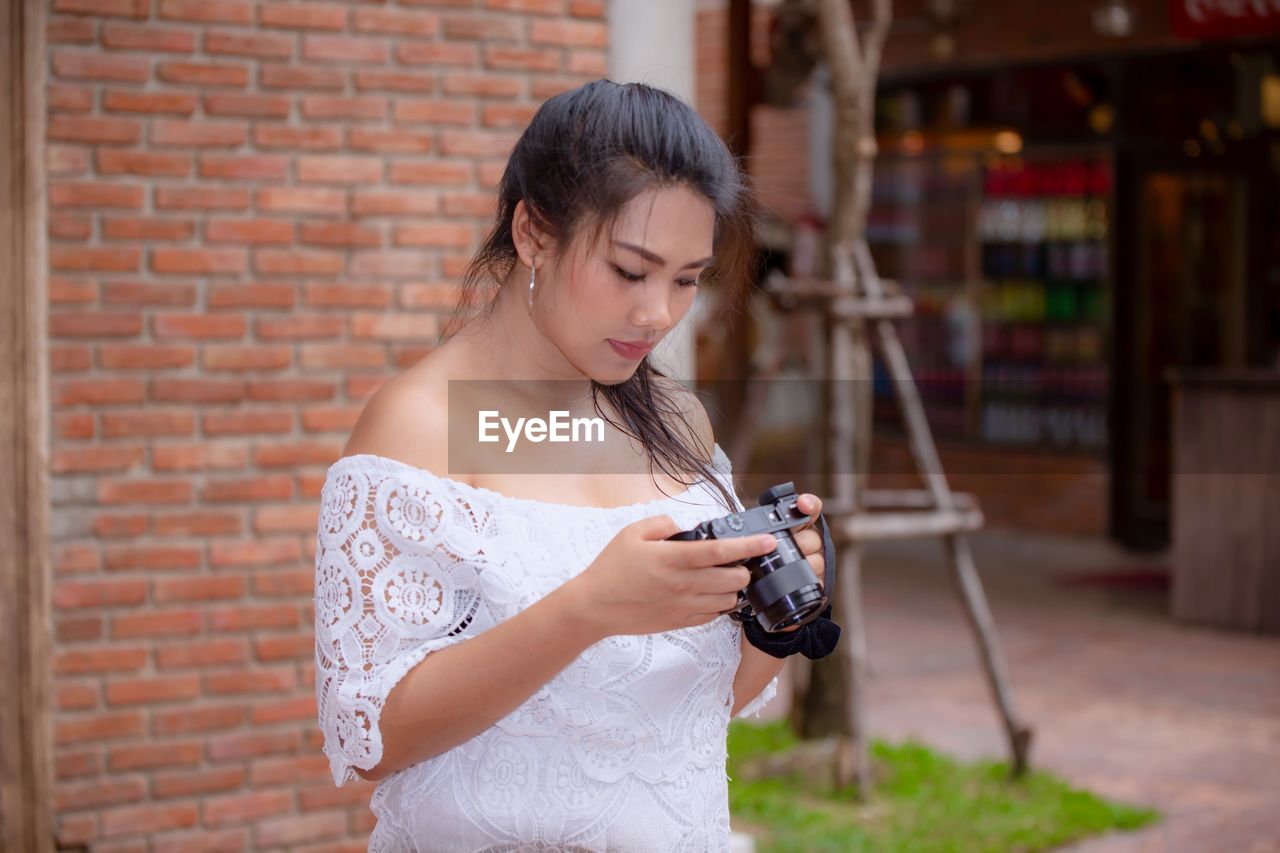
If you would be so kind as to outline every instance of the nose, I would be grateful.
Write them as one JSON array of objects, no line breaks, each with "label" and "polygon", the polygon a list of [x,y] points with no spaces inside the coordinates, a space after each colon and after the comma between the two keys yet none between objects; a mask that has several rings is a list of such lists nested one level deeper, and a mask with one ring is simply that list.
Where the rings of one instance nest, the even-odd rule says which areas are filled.
[{"label": "nose", "polygon": [[638,328],[651,328],[660,332],[666,329],[671,324],[671,293],[669,289],[654,281],[647,281],[638,291],[640,295],[631,312],[630,320]]}]

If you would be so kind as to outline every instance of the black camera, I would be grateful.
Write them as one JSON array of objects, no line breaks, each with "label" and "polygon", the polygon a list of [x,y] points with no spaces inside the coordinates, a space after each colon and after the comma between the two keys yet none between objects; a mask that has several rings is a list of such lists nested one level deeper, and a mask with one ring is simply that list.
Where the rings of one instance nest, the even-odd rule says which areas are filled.
[{"label": "black camera", "polygon": [[737,621],[746,621],[753,616],[764,630],[774,632],[813,621],[827,607],[828,599],[811,566],[798,547],[791,530],[809,521],[809,516],[797,509],[798,498],[792,481],[773,486],[761,494],[758,507],[704,522],[692,529],[672,535],[669,540],[693,541],[774,534],[777,544],[775,550],[766,555],[747,559],[744,563],[750,571],[750,582],[745,590],[739,592],[739,604],[728,613]]}]

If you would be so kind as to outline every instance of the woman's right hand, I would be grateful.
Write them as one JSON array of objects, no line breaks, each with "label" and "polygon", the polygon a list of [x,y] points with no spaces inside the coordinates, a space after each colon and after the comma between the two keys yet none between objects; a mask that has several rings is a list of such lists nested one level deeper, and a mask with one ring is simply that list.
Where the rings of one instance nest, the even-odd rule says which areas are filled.
[{"label": "woman's right hand", "polygon": [[766,555],[777,546],[773,535],[697,541],[667,541],[667,537],[683,530],[668,514],[644,518],[621,529],[592,563],[566,586],[572,588],[575,616],[603,638],[612,635],[656,633],[704,624],[738,605],[738,591],[748,586],[750,572],[742,563],[749,558]]}]

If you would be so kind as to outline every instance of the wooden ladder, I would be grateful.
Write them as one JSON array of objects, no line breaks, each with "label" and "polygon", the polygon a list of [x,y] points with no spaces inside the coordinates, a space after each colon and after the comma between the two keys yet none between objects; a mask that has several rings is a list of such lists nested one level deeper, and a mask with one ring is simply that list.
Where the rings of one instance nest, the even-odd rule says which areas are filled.
[{"label": "wooden ladder", "polygon": [[[836,247],[833,257],[834,280],[788,279],[776,273],[765,282],[765,289],[784,310],[818,310],[830,318],[830,345],[825,347],[828,377],[835,382],[827,427],[831,438],[829,468],[833,473],[834,495],[823,503],[838,550],[837,610],[843,615],[844,639],[838,652],[851,693],[845,722],[849,735],[838,743],[837,776],[856,781],[863,796],[871,790],[865,708],[866,647],[862,603],[863,545],[872,540],[942,536],[957,590],[976,640],[987,679],[1008,736],[1013,776],[1021,776],[1027,769],[1032,730],[1019,720],[994,624],[966,535],[983,527],[984,517],[973,495],[950,491],[913,375],[893,321],[911,316],[913,304],[895,283],[879,279],[865,240]],[[857,477],[853,432],[862,406],[869,427],[870,349],[865,331],[870,325],[905,419],[911,453],[926,488],[913,490],[875,490],[864,488],[865,476]],[[753,381],[730,449],[735,471],[747,471],[758,413],[765,403],[769,382],[779,374],[787,349],[782,341],[773,340],[758,378]]]}]

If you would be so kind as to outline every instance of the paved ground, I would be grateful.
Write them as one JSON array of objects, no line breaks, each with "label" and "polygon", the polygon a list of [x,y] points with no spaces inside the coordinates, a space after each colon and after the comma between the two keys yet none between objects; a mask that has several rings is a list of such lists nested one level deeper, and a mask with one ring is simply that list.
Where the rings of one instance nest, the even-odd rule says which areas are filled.
[{"label": "paved ground", "polygon": [[[1031,761],[1110,798],[1153,805],[1166,815],[1161,823],[1138,833],[1095,839],[1071,848],[1072,853],[1116,853],[1120,851],[1280,851],[1280,637],[1232,633],[1174,624],[1166,614],[1167,593],[1152,570],[1168,565],[1168,555],[1129,555],[1101,541],[986,531],[971,540],[1000,634],[1021,713],[1036,731]],[[865,585],[870,663],[870,714],[874,735],[894,740],[911,736],[960,756],[1006,756],[1003,732],[982,676],[973,641],[951,585],[940,542],[881,542],[870,552]],[[1081,583],[1099,572],[1132,579],[1129,585]]]}]

